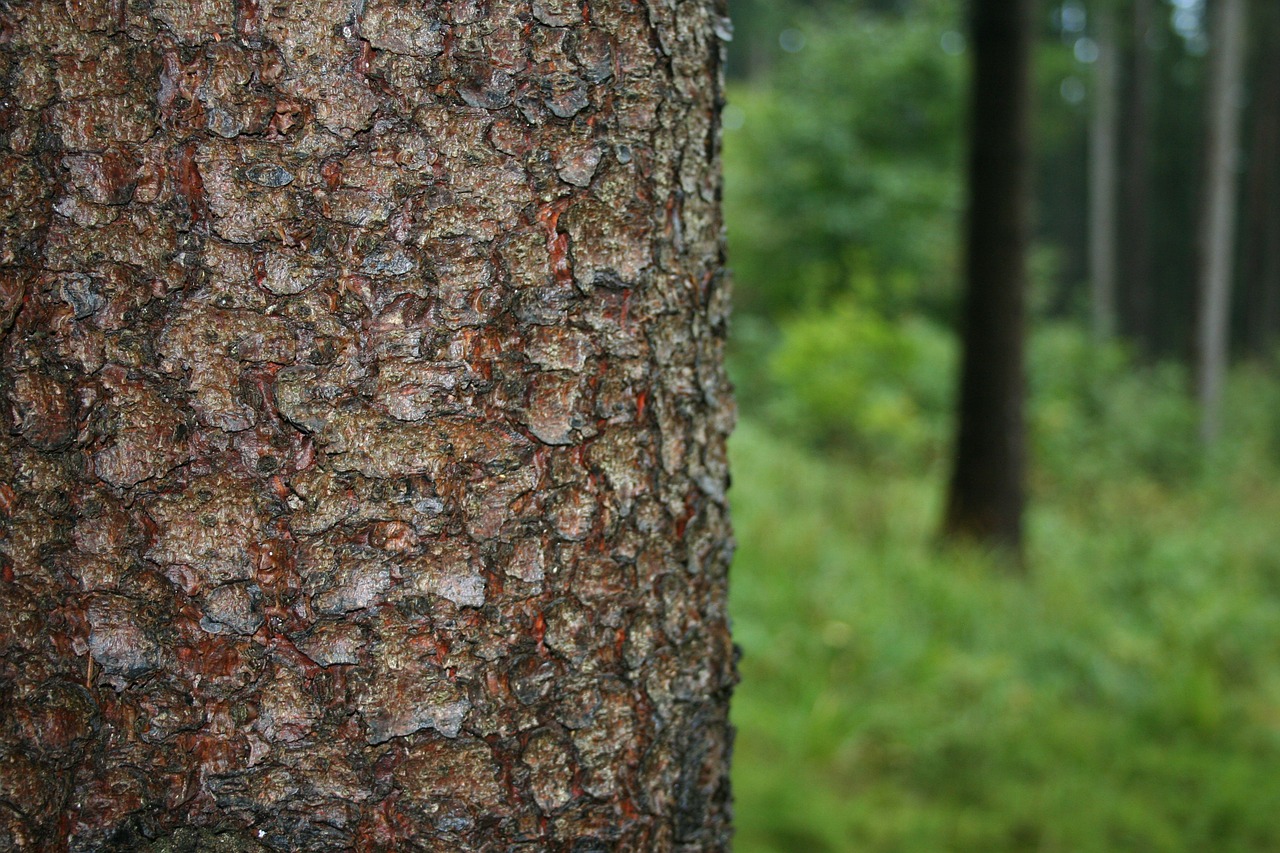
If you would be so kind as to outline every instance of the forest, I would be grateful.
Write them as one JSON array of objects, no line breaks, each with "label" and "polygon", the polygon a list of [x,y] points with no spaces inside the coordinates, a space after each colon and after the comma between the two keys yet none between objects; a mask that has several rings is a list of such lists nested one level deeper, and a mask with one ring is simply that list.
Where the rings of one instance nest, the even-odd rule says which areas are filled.
[{"label": "forest", "polygon": [[736,300],[729,358],[740,414],[731,449],[736,550],[730,602],[743,679],[734,696],[736,849],[743,851],[1258,851],[1279,849],[1280,745],[1280,410],[1280,3],[1254,0],[1042,0],[1035,8],[1030,87],[1032,195],[1026,268],[1026,498],[1023,556],[1013,561],[998,548],[941,537],[955,442],[972,40],[961,0],[731,0],[734,27],[723,121],[724,200]]}]

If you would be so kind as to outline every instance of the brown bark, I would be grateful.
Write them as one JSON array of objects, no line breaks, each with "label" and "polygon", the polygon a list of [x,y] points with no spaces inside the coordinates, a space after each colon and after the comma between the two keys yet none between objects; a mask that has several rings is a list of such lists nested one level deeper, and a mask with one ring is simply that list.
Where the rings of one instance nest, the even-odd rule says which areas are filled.
[{"label": "brown bark", "polygon": [[1030,52],[1032,25],[1030,0],[974,0],[971,6],[973,72],[971,101],[963,345],[958,430],[944,529],[951,538],[975,540],[1003,548],[1020,558],[1025,468],[1023,348],[1026,257],[1030,220]]},{"label": "brown bark", "polygon": [[716,850],[728,847],[727,697],[735,676],[725,611],[728,540],[725,440],[732,415],[720,358],[727,305],[718,204],[719,4],[713,0],[457,0],[427,4],[408,0],[34,0],[0,10],[3,79],[0,214],[0,366],[6,419],[0,449],[0,848],[30,850]]}]

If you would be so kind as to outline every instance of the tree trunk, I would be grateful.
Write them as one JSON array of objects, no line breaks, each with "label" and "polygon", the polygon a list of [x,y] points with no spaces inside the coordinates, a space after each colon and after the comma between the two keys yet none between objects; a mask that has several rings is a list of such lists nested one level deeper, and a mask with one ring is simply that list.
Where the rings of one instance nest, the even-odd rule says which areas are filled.
[{"label": "tree trunk", "polygon": [[1228,363],[1231,290],[1236,230],[1237,178],[1244,50],[1245,0],[1220,0],[1212,31],[1211,66],[1208,96],[1209,120],[1206,177],[1200,236],[1201,258],[1199,281],[1198,352],[1198,397],[1201,409],[1200,437],[1205,444],[1214,444],[1221,430],[1221,399]]},{"label": "tree trunk", "polygon": [[725,612],[728,537],[725,438],[733,416],[720,360],[727,307],[718,201],[720,5],[717,1],[410,0],[33,0],[0,10],[3,67],[0,322],[5,429],[0,438],[0,848],[43,850],[722,850],[729,842],[727,698],[735,674]]},{"label": "tree trunk", "polygon": [[1025,259],[1029,228],[1031,2],[1027,0],[974,0],[971,9],[973,71],[970,121],[969,200],[966,227],[966,287],[963,313],[964,331],[958,430],[944,529],[951,538],[969,538],[1005,548],[1020,556],[1024,497],[1023,359]]},{"label": "tree trunk", "polygon": [[1276,28],[1280,26],[1280,10],[1272,3],[1254,4],[1252,10],[1253,52],[1256,92],[1250,100],[1253,123],[1245,191],[1241,270],[1244,287],[1245,322],[1244,328],[1250,353],[1268,359],[1275,357],[1275,339],[1280,319],[1280,169],[1280,65],[1280,38]]},{"label": "tree trunk", "polygon": [[1152,276],[1150,258],[1150,220],[1149,199],[1151,128],[1154,106],[1156,73],[1154,52],[1147,41],[1153,27],[1152,0],[1132,0],[1132,37],[1128,81],[1125,87],[1123,167],[1120,178],[1122,221],[1119,227],[1118,269],[1127,317],[1125,325],[1140,351],[1149,359],[1154,358],[1157,348],[1154,320]]},{"label": "tree trunk", "polygon": [[1116,324],[1116,278],[1118,141],[1119,69],[1115,17],[1109,3],[1097,3],[1094,12],[1097,23],[1095,32],[1098,54],[1094,69],[1094,95],[1090,131],[1089,183],[1089,243],[1092,331],[1096,341],[1107,341],[1114,335]]}]

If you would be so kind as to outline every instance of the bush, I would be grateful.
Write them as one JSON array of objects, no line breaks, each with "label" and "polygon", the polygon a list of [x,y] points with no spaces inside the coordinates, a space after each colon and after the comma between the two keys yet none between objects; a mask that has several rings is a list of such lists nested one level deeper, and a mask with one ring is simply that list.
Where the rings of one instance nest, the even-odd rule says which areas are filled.
[{"label": "bush", "polygon": [[919,310],[927,304],[949,303],[953,295],[955,227],[959,211],[964,61],[940,49],[941,36],[957,25],[949,3],[899,19],[866,15],[838,3],[800,24],[806,41],[800,52],[785,56],[765,79],[729,90],[729,102],[741,113],[742,125],[725,131],[726,209],[731,255],[738,279],[738,309],[769,316],[824,305],[860,276],[873,276],[886,290],[882,297]]},{"label": "bush", "polygon": [[[954,390],[957,374],[957,344],[952,333],[919,315],[890,320],[848,295],[824,310],[799,311],[772,333],[762,322],[746,321],[749,341],[739,341],[736,358],[746,414],[760,417],[793,442],[836,453],[881,470],[924,470],[944,459],[953,424]],[[1142,367],[1119,344],[1097,346],[1081,328],[1062,323],[1041,325],[1032,335],[1029,348],[1027,416],[1032,468],[1045,487],[1055,484],[1071,489],[1116,474],[1168,484],[1186,482],[1204,470],[1204,453],[1197,436],[1197,411],[1185,368],[1171,362]],[[1280,384],[1256,370],[1236,370],[1229,387],[1226,449],[1218,459],[1237,468],[1271,463],[1280,444]]]},{"label": "bush", "polygon": [[933,322],[914,316],[893,322],[845,297],[823,312],[805,312],[783,323],[777,345],[767,363],[770,392],[767,413],[775,427],[803,443],[847,453],[866,463],[897,469],[927,466],[939,458],[945,445],[955,372],[955,347],[951,336]]},{"label": "bush", "polygon": [[1197,412],[1189,393],[1185,368],[1171,362],[1139,367],[1120,344],[1098,346],[1082,328],[1064,323],[1043,325],[1032,337],[1029,355],[1030,390],[1029,421],[1033,454],[1038,468],[1054,482],[1079,483],[1120,472],[1171,483],[1196,473],[1203,453],[1196,438]]}]

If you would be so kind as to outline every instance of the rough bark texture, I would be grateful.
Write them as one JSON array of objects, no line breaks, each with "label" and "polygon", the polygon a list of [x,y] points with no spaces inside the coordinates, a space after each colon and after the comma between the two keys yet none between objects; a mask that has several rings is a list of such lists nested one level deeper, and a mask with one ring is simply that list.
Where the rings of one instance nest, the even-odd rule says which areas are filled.
[{"label": "rough bark texture", "polygon": [[0,848],[27,850],[717,850],[728,846],[727,699],[735,674],[724,606],[729,540],[724,440],[732,415],[720,358],[728,294],[722,277],[717,150],[722,11],[715,0],[38,0],[1,5],[0,320],[5,427],[0,440]]},{"label": "rough bark texture", "polygon": [[978,540],[1020,554],[1025,471],[1024,382],[1023,370],[1026,258],[1030,221],[1030,59],[1034,3],[1029,0],[973,0],[970,6],[973,68],[971,102],[963,346],[957,439],[943,532],[954,538]]}]

